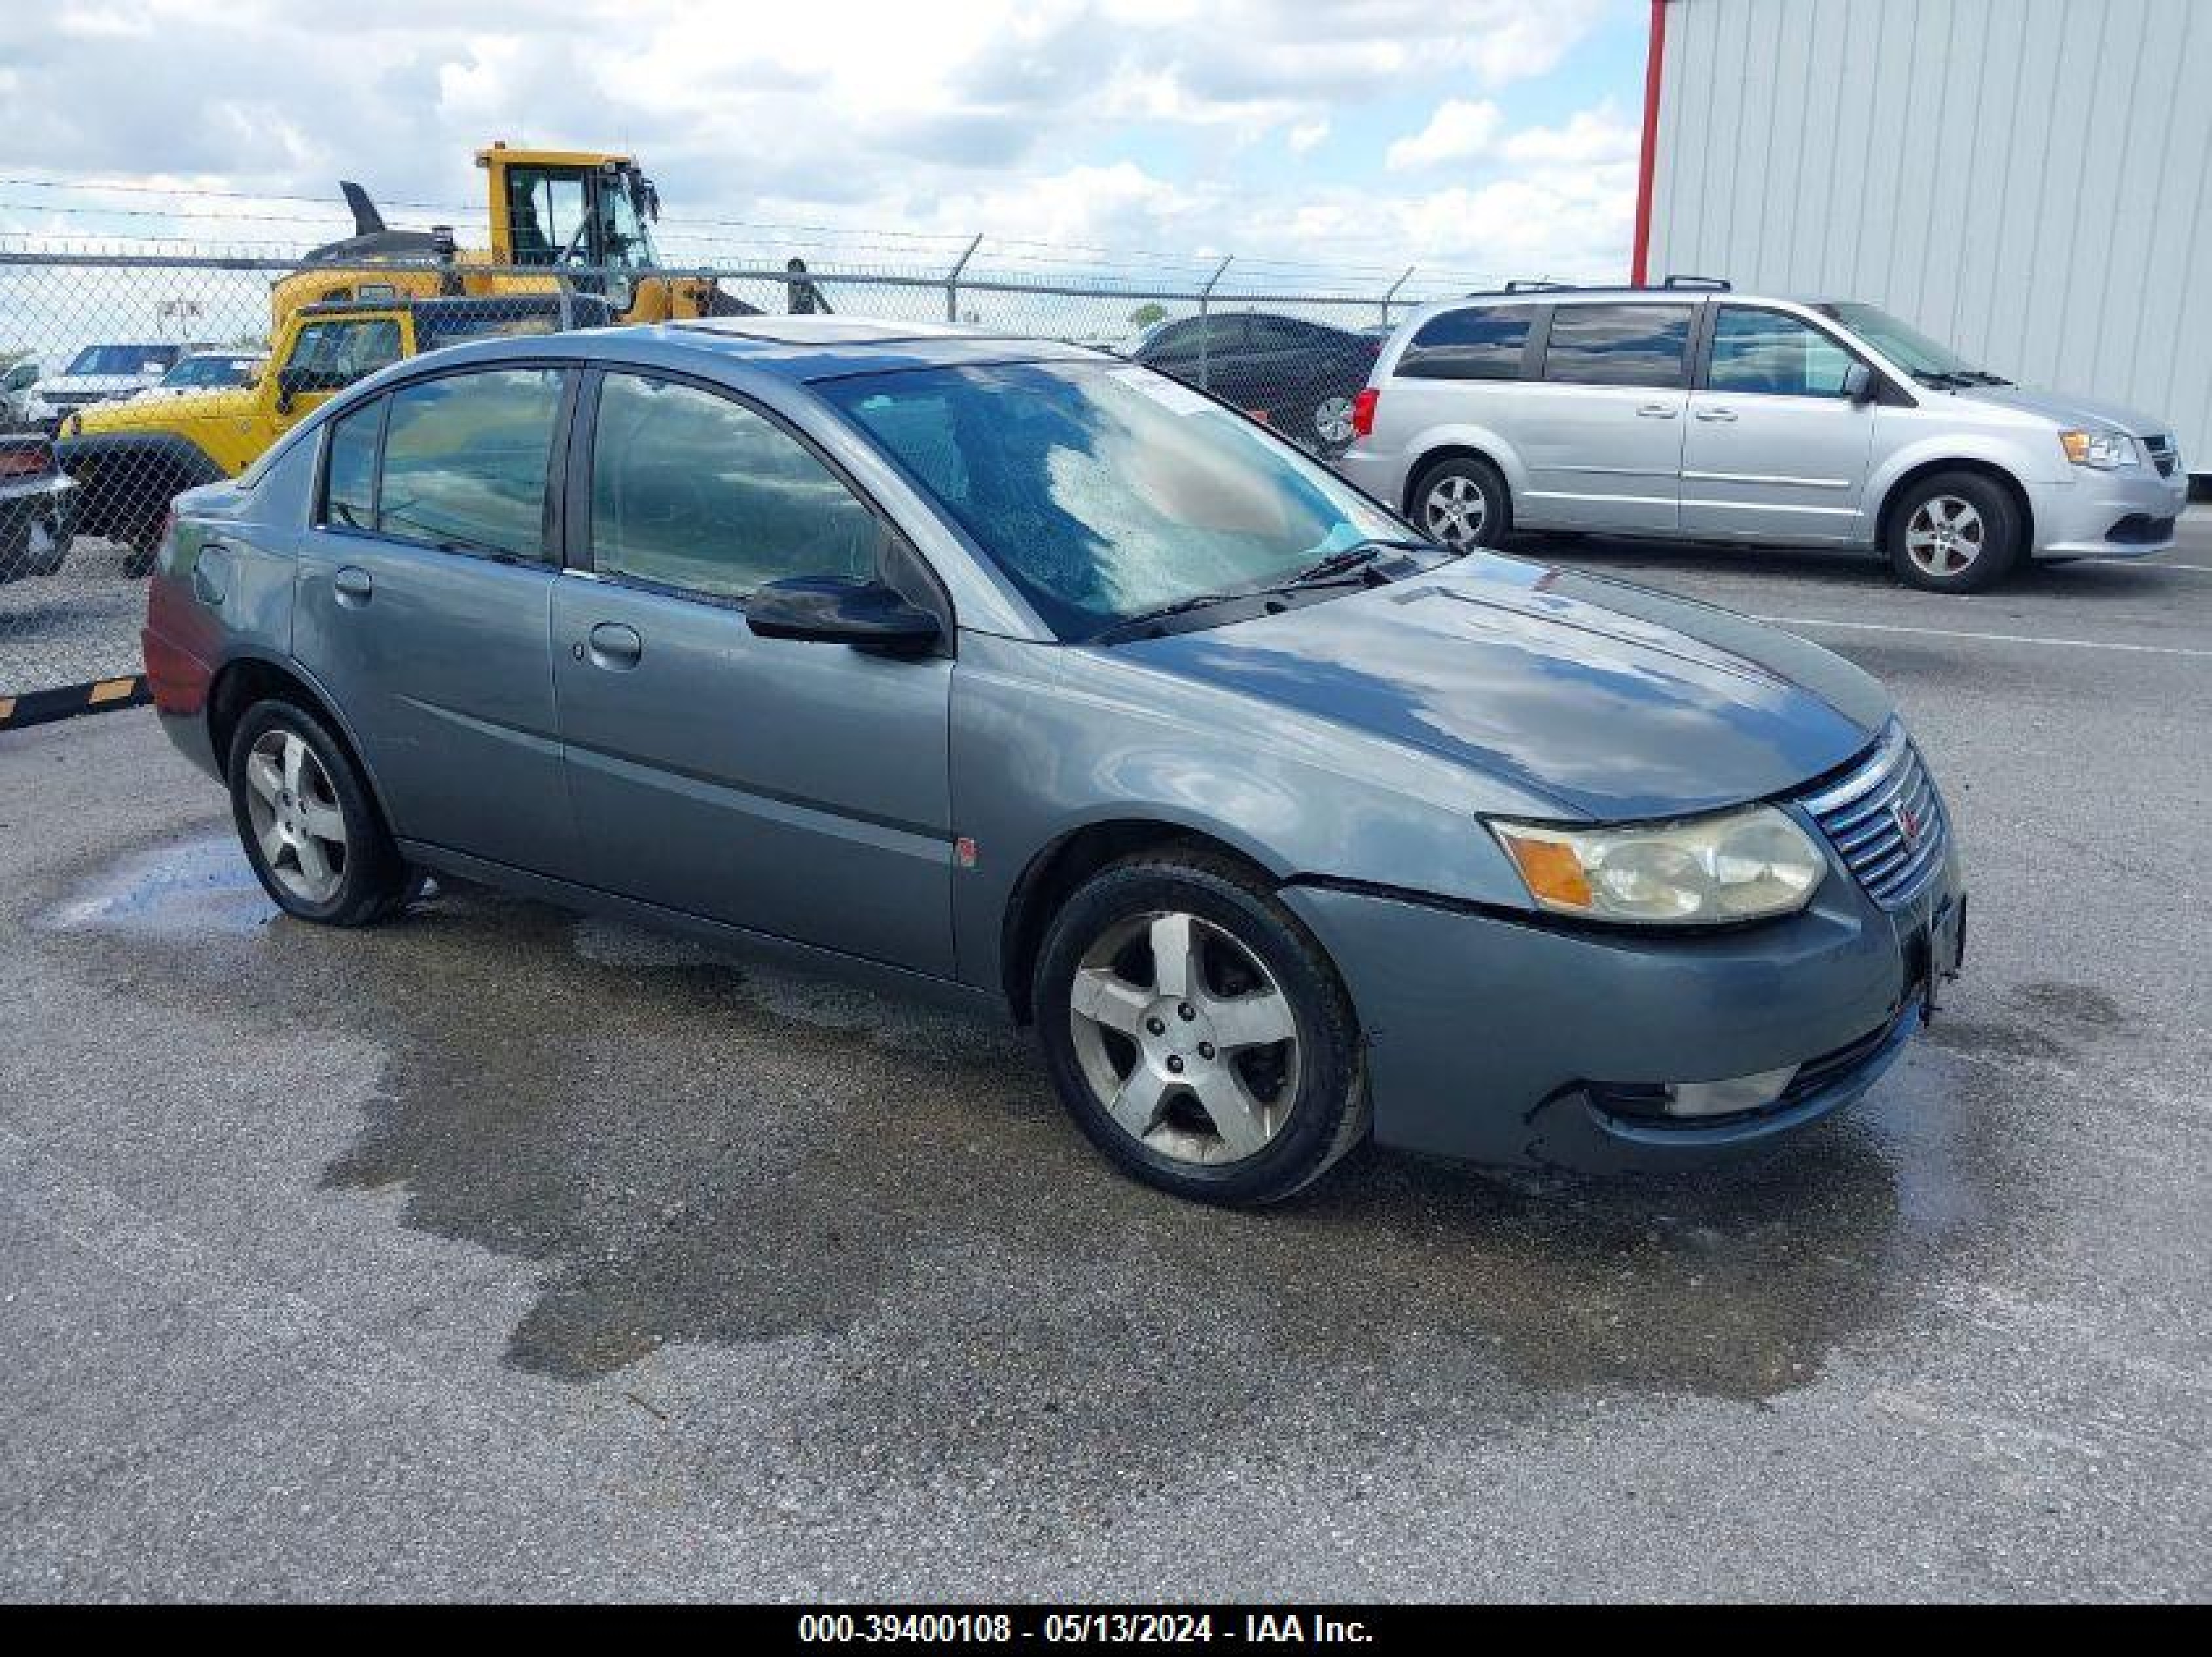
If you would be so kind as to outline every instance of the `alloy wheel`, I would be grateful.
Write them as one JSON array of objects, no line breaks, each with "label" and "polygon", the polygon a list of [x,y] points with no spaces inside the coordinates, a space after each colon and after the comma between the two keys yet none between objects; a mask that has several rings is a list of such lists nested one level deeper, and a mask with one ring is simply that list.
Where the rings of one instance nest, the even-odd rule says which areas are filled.
[{"label": "alloy wheel", "polygon": [[1353,436],[1352,398],[1341,396],[1334,396],[1325,399],[1317,405],[1313,415],[1313,422],[1316,434],[1326,445],[1338,446],[1348,443]]},{"label": "alloy wheel", "polygon": [[1483,491],[1473,479],[1460,473],[1442,477],[1429,493],[1423,507],[1424,525],[1437,542],[1451,547],[1468,547],[1478,543],[1487,514],[1487,501]]},{"label": "alloy wheel", "polygon": [[348,846],[344,819],[329,775],[308,744],[294,731],[280,728],[265,731],[252,746],[246,766],[247,812],[256,840],[271,876],[292,895],[308,905],[322,905],[334,898],[343,881]]},{"label": "alloy wheel", "polygon": [[1188,913],[1163,912],[1133,916],[1108,929],[1083,956],[1070,985],[1070,1019],[1075,1052],[1085,1081],[1106,1114],[1135,1141],[1175,1161],[1207,1165],[1238,1162],[1259,1153],[1283,1130],[1297,1105],[1300,1083],[1299,1037],[1290,999],[1264,963],[1225,930]]},{"label": "alloy wheel", "polygon": [[1907,522],[1905,538],[1907,557],[1924,574],[1939,578],[1954,577],[1970,567],[1982,553],[1986,532],[1984,518],[1971,502],[1955,495],[1938,495],[1919,503]]}]

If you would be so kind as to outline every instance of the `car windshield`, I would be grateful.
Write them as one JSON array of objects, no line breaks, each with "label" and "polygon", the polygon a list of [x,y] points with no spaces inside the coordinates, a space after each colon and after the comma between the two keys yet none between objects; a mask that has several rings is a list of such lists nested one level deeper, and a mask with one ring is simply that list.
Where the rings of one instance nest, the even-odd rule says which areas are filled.
[{"label": "car windshield", "polygon": [[1918,379],[1931,383],[2004,384],[1999,378],[1978,369],[1949,349],[1874,306],[1851,301],[1838,301],[1819,304],[1813,308],[1840,323]]},{"label": "car windshield", "polygon": [[165,387],[204,387],[235,385],[245,382],[253,366],[252,358],[196,357],[184,360],[167,373],[161,383]]},{"label": "car windshield", "polygon": [[1409,531],[1316,464],[1200,394],[1146,368],[1103,363],[1029,363],[854,376],[818,388],[925,489],[1022,592],[1060,639],[1086,640],[1125,621],[1207,596],[1259,592],[1295,579],[1329,555],[1374,541],[1404,541]]},{"label": "car windshield", "polygon": [[88,346],[79,352],[64,372],[70,375],[96,376],[137,376],[149,364],[163,368],[176,361],[178,348],[155,344],[107,344]]}]

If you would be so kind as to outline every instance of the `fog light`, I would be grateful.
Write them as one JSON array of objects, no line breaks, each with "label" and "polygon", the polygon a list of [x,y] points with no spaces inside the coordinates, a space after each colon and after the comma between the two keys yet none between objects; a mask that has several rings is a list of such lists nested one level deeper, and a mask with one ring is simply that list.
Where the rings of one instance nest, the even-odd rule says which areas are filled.
[{"label": "fog light", "polygon": [[1759,1109],[1772,1104],[1788,1087],[1798,1067],[1793,1065],[1766,1071],[1713,1082],[1665,1084],[1665,1113],[1670,1116],[1689,1118],[1729,1115]]}]

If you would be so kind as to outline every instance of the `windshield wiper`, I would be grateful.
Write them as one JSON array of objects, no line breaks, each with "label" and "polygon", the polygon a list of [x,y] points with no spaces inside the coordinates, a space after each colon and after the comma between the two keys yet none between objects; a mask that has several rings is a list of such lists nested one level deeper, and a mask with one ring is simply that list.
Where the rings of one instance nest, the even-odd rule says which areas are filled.
[{"label": "windshield wiper", "polygon": [[1220,604],[1251,598],[1256,595],[1248,592],[1229,592],[1195,594],[1122,618],[1085,638],[1084,643],[1109,644],[1136,637],[1150,627],[1176,616]]},{"label": "windshield wiper", "polygon": [[1952,377],[1971,384],[1986,386],[2008,386],[2014,383],[2005,378],[1983,370],[1956,371]]},{"label": "windshield wiper", "polygon": [[1224,604],[1351,584],[1363,578],[1369,568],[1391,552],[1435,550],[1434,543],[1411,540],[1371,539],[1333,552],[1283,581],[1262,586],[1196,594],[1123,618],[1086,637],[1085,643],[1111,644],[1142,634],[1148,628],[1176,616]]},{"label": "windshield wiper", "polygon": [[1431,543],[1408,540],[1369,539],[1329,554],[1276,586],[1266,591],[1283,591],[1328,583],[1355,573],[1365,571],[1389,553],[1434,549]]}]

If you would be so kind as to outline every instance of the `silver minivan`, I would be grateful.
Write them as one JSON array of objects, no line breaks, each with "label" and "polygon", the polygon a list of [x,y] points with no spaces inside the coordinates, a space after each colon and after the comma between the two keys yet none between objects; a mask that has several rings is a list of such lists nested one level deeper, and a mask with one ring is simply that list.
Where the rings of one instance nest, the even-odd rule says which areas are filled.
[{"label": "silver minivan", "polygon": [[2165,423],[2083,398],[2020,390],[1869,304],[1756,297],[1704,279],[1671,278],[1664,288],[1599,289],[1528,284],[1420,307],[1390,339],[1354,410],[1355,440],[1338,464],[1348,478],[1451,545],[1492,544],[1511,528],[1730,542],[1858,547],[1880,551],[1904,581],[1937,592],[1985,589],[2025,561],[2141,556],[2172,547],[2188,476]]}]

